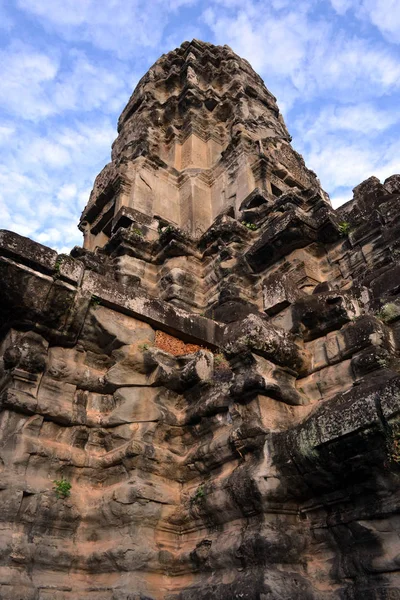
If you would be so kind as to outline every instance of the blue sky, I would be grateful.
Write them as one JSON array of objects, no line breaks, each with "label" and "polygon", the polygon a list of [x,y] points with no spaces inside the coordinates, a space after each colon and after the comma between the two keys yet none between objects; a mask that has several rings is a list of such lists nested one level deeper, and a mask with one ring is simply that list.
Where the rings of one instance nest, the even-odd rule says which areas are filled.
[{"label": "blue sky", "polygon": [[210,0],[11,0],[7,2],[0,1],[0,228],[10,229],[65,252],[83,240],[76,224],[89,195],[95,176],[109,160],[111,143],[116,136],[116,122],[137,81],[160,55],[195,37],[214,43],[230,45],[238,54],[248,59],[277,99],[297,150],[302,153],[308,166],[316,171],[335,206],[351,198],[351,189],[371,174],[383,179],[400,170],[400,0]]}]

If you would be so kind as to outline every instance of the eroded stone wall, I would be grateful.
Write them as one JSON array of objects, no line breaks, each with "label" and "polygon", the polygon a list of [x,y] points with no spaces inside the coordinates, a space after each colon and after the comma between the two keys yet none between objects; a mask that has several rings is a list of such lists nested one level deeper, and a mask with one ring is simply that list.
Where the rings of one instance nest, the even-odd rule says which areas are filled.
[{"label": "eroded stone wall", "polygon": [[[354,189],[354,199],[335,212],[322,189],[285,140],[286,160],[297,183],[291,186],[262,127],[272,110],[283,137],[286,133],[274,103],[251,68],[228,49],[221,49],[207,84],[199,65],[214,61],[209,46],[195,41],[161,58],[139,85],[122,116],[119,140],[114,149],[114,161],[97,181],[88,209],[106,222],[105,190],[119,168],[117,156],[138,144],[160,143],[152,129],[140,129],[147,95],[153,93],[161,107],[171,108],[170,122],[177,124],[175,103],[192,107],[171,137],[183,147],[207,111],[226,116],[226,154],[239,163],[247,146],[253,170],[268,183],[249,191],[245,199],[218,214],[208,211],[209,225],[198,235],[161,217],[154,227],[154,214],[127,213],[91,247],[75,248],[68,257],[10,232],[0,232],[0,400],[0,599],[5,600],[288,600],[393,600],[399,598],[399,544],[400,383],[399,366],[400,284],[398,214],[400,175],[391,176],[383,184],[373,177]],[[240,121],[246,134],[240,152],[231,152],[236,113],[230,111],[223,67],[239,60],[228,85],[246,90],[241,107],[265,105],[265,113]],[[238,184],[239,172],[217,159],[218,168]],[[278,195],[275,171],[286,184]],[[60,481],[72,487],[63,495]]]}]

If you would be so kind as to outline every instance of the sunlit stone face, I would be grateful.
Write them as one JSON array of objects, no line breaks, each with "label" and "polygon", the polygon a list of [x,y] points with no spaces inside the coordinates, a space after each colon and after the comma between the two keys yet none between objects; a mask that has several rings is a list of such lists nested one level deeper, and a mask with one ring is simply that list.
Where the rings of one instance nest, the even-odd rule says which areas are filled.
[{"label": "sunlit stone face", "polygon": [[111,161],[98,176],[80,225],[85,234],[85,246],[65,255],[8,231],[0,231],[0,599],[8,600],[315,600],[398,599],[398,505],[400,453],[399,300],[400,282],[398,220],[400,176],[395,174],[383,183],[373,176],[355,188],[353,200],[336,212],[303,160],[293,149],[275,101],[251,67],[226,47],[216,47],[195,40],[162,57],[142,79],[122,115]]},{"label": "sunlit stone face", "polygon": [[119,135],[113,147],[113,161],[97,179],[88,205],[82,214],[81,227],[85,235],[85,248],[102,247],[118,225],[121,207],[132,209],[151,217],[161,217],[196,238],[200,238],[219,214],[231,208],[238,218],[242,202],[257,188],[272,200],[290,187],[319,187],[314,175],[300,162],[288,143],[289,136],[274,98],[254,71],[227,47],[218,47],[195,41],[188,45],[184,45],[159,59],[138,85],[120,118]]}]

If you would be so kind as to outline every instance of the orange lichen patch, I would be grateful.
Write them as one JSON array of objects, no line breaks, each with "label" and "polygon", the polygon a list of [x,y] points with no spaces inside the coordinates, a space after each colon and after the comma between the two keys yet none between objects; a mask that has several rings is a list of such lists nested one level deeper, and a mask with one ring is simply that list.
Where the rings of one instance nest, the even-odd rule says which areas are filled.
[{"label": "orange lichen patch", "polygon": [[194,344],[185,344],[182,340],[157,329],[155,339],[155,346],[158,348],[175,356],[186,354],[193,353],[203,348],[202,346]]}]

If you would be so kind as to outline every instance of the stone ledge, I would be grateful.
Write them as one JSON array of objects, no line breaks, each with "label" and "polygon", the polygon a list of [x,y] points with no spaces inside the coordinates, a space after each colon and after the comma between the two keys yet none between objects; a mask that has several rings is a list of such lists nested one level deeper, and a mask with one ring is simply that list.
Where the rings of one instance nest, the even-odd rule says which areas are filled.
[{"label": "stone ledge", "polygon": [[[137,287],[130,287],[111,278],[84,268],[82,264],[67,256],[57,263],[57,252],[21,236],[3,230],[0,234],[0,257],[13,256],[13,260],[5,258],[8,275],[13,284],[8,286],[8,294],[2,293],[2,308],[15,318],[14,309],[16,305],[25,311],[25,318],[31,314],[34,319],[31,324],[34,328],[46,326],[50,323],[58,330],[52,334],[64,338],[69,324],[70,334],[77,335],[78,328],[73,326],[71,315],[79,315],[93,300],[115,310],[135,317],[186,341],[213,348],[218,347],[223,344],[224,325],[198,315],[191,314],[161,300],[149,297],[145,292]],[[43,297],[43,272],[53,273],[53,282],[50,276],[45,279],[49,290],[57,286],[57,299],[54,293],[46,295],[42,302],[33,302],[34,298]],[[29,276],[29,295],[27,291],[27,276]]]},{"label": "stone ledge", "polygon": [[0,256],[9,257],[19,260],[24,264],[36,269],[42,272],[49,273],[53,271],[56,264],[58,253],[54,250],[33,241],[28,238],[7,230],[0,230]]}]

